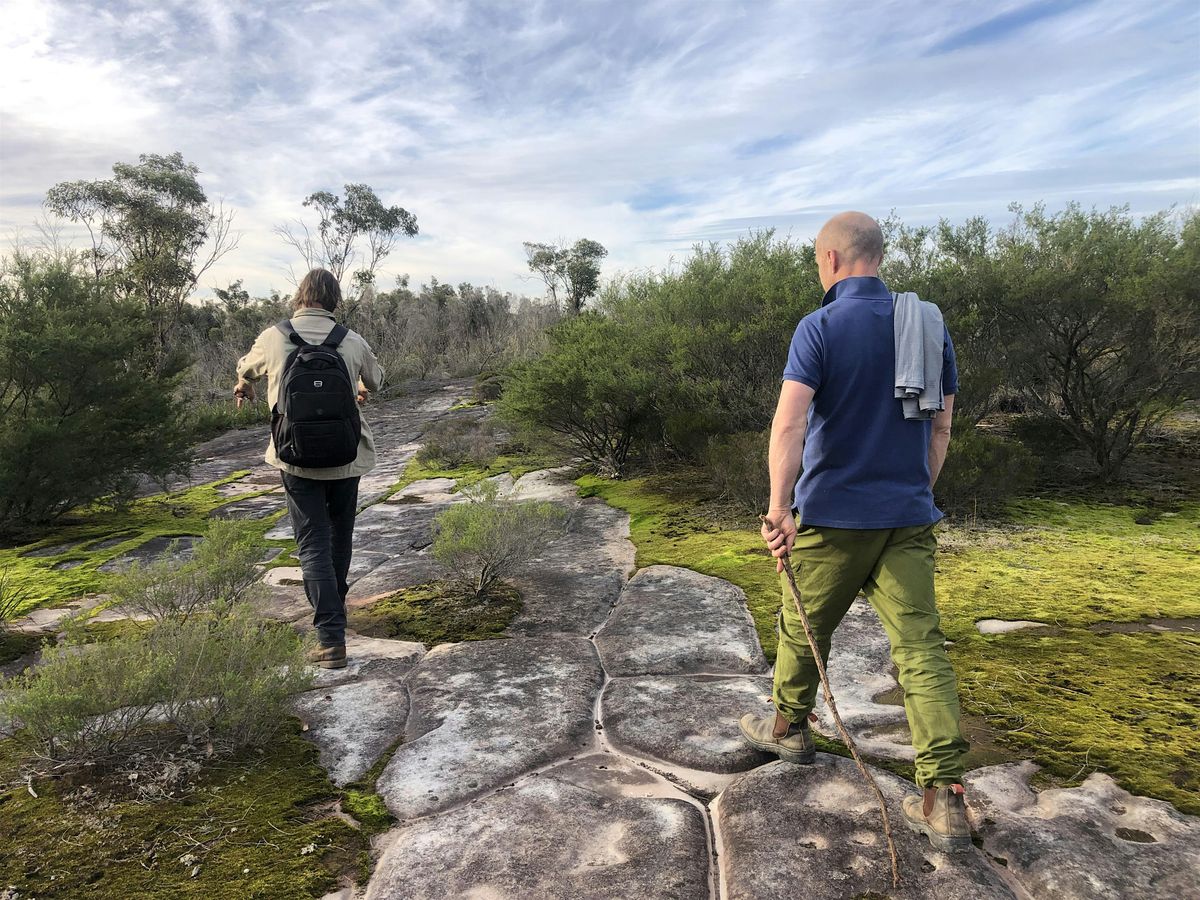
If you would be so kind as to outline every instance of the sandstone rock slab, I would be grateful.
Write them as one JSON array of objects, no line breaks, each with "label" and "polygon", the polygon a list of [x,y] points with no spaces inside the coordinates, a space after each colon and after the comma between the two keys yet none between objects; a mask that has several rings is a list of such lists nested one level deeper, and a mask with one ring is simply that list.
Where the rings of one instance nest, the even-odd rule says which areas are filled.
[{"label": "sandstone rock slab", "polygon": [[441,477],[436,477],[414,481],[401,490],[387,501],[393,503],[410,503],[419,502],[448,503],[466,499],[462,495],[453,493],[453,489],[456,483],[456,479]]},{"label": "sandstone rock slab", "polygon": [[969,807],[985,851],[1004,866],[1008,874],[1032,897],[1052,897],[1062,900],[1113,900],[1136,897],[1142,900],[1172,900],[1200,896],[1200,818],[1182,814],[1166,802],[1130,795],[1105,774],[1091,774],[1080,787],[1032,792],[1027,782],[1038,766],[1029,761],[981,768],[965,776]]},{"label": "sandstone rock slab", "polygon": [[620,595],[634,566],[635,549],[629,538],[629,516],[596,500],[587,500],[573,508],[561,536],[545,545],[511,580],[521,594],[523,606],[508,632],[514,634],[533,636],[566,635],[590,636],[602,624]]},{"label": "sandstone rock slab", "polygon": [[407,504],[379,503],[360,512],[355,522],[354,547],[358,550],[376,551],[392,555],[410,550],[421,550],[432,543],[432,524],[436,515],[447,508],[449,504],[433,503]]},{"label": "sandstone rock slab", "polygon": [[[888,638],[874,609],[860,597],[852,605],[833,635],[827,671],[841,717],[862,752],[880,757],[911,761],[916,757],[911,746],[904,707],[896,705],[877,703],[874,698],[899,687],[893,674]],[[817,731],[827,737],[840,740],[835,724],[820,691],[814,710],[818,716]]]},{"label": "sandstone rock slab", "polygon": [[395,682],[400,682],[425,655],[425,646],[419,643],[361,636],[347,631],[346,641],[347,653],[347,666],[342,669],[314,669],[314,687],[328,687],[369,678],[374,679],[385,678]]},{"label": "sandstone rock slab", "polygon": [[616,797],[547,775],[523,779],[519,784],[464,807],[400,830],[379,862],[367,893],[367,900],[443,900],[448,897],[553,900],[566,898],[705,898],[709,896],[708,856],[702,812],[680,799]]},{"label": "sandstone rock slab", "polygon": [[342,786],[361,778],[371,767],[403,734],[409,706],[407,693],[402,681],[385,677],[376,677],[309,691],[297,697],[294,709],[307,726],[304,736],[319,746],[320,764],[327,770],[332,783]]},{"label": "sandstone rock slab", "polygon": [[407,678],[411,704],[404,743],[384,769],[376,788],[396,817],[405,819],[432,813],[506,783],[538,767],[583,750],[592,741],[594,700],[602,682],[602,672],[593,647],[583,639],[513,639],[444,645],[429,653]]},{"label": "sandstone rock slab", "polygon": [[625,587],[612,614],[595,640],[608,673],[613,676],[692,674],[702,673],[759,674],[766,671],[767,665],[741,590],[728,582],[679,567],[657,565],[641,569]]},{"label": "sandstone rock slab", "polygon": [[873,772],[888,803],[901,865],[902,885],[899,891],[892,890],[890,864],[875,798],[850,759],[818,753],[815,764],[804,766],[775,762],[750,772],[727,789],[718,800],[719,827],[725,864],[725,883],[729,900],[768,900],[794,896],[814,900],[842,900],[863,895],[928,900],[1011,900],[1014,896],[979,851],[950,855],[934,850],[924,838],[906,829],[900,809],[901,797],[917,788],[880,769]]},{"label": "sandstone rock slab", "polygon": [[619,749],[686,768],[718,773],[740,772],[764,764],[775,758],[747,746],[738,729],[738,719],[746,712],[765,713],[771,711],[771,681],[768,677],[644,676],[615,679],[608,684],[603,699],[604,726],[608,739]]}]

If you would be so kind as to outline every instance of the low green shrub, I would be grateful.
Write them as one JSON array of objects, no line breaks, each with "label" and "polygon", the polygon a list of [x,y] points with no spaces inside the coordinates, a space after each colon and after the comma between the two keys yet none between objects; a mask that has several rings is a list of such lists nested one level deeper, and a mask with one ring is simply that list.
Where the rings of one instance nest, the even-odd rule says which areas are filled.
[{"label": "low green shrub", "polygon": [[441,469],[456,469],[468,464],[485,469],[497,455],[496,441],[492,424],[465,418],[449,418],[436,423],[428,429],[422,437],[422,447],[418,454],[419,461]]},{"label": "low green shrub", "polygon": [[659,409],[665,384],[655,367],[662,348],[653,345],[644,329],[636,330],[607,316],[585,313],[562,322],[549,332],[547,354],[512,368],[500,404],[503,417],[520,432],[549,434],[591,463],[603,474],[618,478],[624,472],[633,449],[662,439],[663,418]]},{"label": "low green shrub", "polygon": [[974,427],[966,426],[953,432],[944,466],[935,487],[935,496],[940,507],[950,516],[977,516],[998,511],[1008,499],[1018,496],[1030,488],[1036,475],[1037,460],[1023,444],[989,435]]},{"label": "low green shrub", "polygon": [[186,620],[163,620],[142,631],[131,631],[104,642],[89,644],[81,629],[45,651],[40,665],[4,683],[4,695],[0,703],[0,721],[11,723],[14,740],[28,763],[62,769],[100,763],[182,742],[209,747],[209,752],[224,753],[267,743],[287,719],[287,699],[310,684],[301,641],[291,630],[257,617],[249,607],[219,604]]},{"label": "low green shrub", "polygon": [[109,593],[122,607],[146,614],[158,622],[173,617],[185,619],[199,609],[215,602],[231,604],[250,599],[259,588],[260,573],[258,567],[263,550],[259,532],[254,526],[235,520],[214,519],[207,525],[191,559],[181,564],[178,560],[178,541],[147,565],[134,563],[112,582]]},{"label": "low green shrub", "polygon": [[521,501],[500,497],[495,482],[485,481],[468,490],[469,502],[454,504],[434,520],[433,553],[438,562],[445,566],[462,586],[477,596],[484,594],[502,578],[520,569],[563,529],[567,513],[550,502]]},{"label": "low green shrub", "polygon": [[503,392],[503,374],[494,372],[480,373],[476,378],[473,389],[473,396],[476,401],[483,403],[493,402],[500,399]]},{"label": "low green shrub", "polygon": [[770,430],[762,432],[744,432],[710,439],[704,459],[705,468],[711,482],[724,498],[731,502],[740,510],[750,514],[763,513],[769,505],[770,478],[768,456]]}]

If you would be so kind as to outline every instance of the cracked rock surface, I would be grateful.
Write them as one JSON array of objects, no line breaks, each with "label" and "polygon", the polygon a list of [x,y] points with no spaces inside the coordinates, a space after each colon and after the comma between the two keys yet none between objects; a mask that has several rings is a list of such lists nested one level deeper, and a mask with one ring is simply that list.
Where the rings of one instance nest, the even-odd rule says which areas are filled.
[{"label": "cracked rock surface", "polygon": [[917,789],[882,769],[872,772],[887,800],[904,880],[900,891],[892,891],[890,861],[874,794],[866,787],[852,760],[820,753],[814,765],[800,766],[776,761],[750,772],[731,786],[719,798],[720,829],[725,851],[725,883],[729,900],[764,900],[792,896],[823,900],[842,900],[863,895],[930,900],[1009,900],[1015,896],[979,852],[947,854],[934,850],[924,838],[906,829],[900,807],[901,797]]},{"label": "cracked rock surface", "polygon": [[609,683],[603,698],[604,723],[609,738],[615,746],[637,755],[707,772],[724,773],[745,771],[770,761],[773,757],[750,748],[741,737],[737,724],[741,715],[747,712],[771,713],[771,680],[767,677],[645,676],[615,679]]},{"label": "cracked rock surface", "polygon": [[625,585],[620,602],[595,642],[610,676],[697,674],[703,673],[764,674],[768,668],[741,590],[726,581],[674,566],[655,565],[642,569]]},{"label": "cracked rock surface", "polygon": [[380,776],[376,789],[399,820],[427,815],[504,784],[529,771],[586,749],[593,729],[592,708],[603,677],[593,646],[584,639],[512,639],[444,645],[429,653],[407,679],[410,703],[405,739]]},{"label": "cracked rock surface", "polygon": [[399,830],[378,865],[367,894],[368,900],[441,900],[448,897],[545,899],[598,897],[649,898],[700,898],[709,896],[708,865],[703,812],[681,799],[625,797],[621,774],[580,784],[571,771],[551,770],[477,802]]}]

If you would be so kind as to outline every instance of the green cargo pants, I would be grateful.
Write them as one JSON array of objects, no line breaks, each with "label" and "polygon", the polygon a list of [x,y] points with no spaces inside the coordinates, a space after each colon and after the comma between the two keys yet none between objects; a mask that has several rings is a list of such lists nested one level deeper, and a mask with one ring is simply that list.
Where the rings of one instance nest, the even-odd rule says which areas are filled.
[{"label": "green cargo pants", "polygon": [[[861,530],[800,526],[791,557],[796,580],[823,659],[827,661],[833,632],[861,590],[875,609],[890,640],[892,660],[897,667],[916,758],[916,782],[924,788],[960,782],[964,769],[963,761],[968,745],[961,733],[956,678],[945,650],[934,593],[934,557],[936,542],[932,525],[890,529]],[[776,710],[793,723],[801,723],[813,708],[819,684],[819,675],[786,579],[782,574],[783,600],[773,694]]]}]

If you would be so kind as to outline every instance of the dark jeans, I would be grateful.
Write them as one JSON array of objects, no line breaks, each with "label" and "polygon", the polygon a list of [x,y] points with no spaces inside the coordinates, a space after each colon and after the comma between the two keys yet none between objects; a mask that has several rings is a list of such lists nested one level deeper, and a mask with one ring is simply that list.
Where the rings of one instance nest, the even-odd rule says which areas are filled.
[{"label": "dark jeans", "polygon": [[345,643],[347,578],[352,556],[352,545],[359,481],[358,477],[333,480],[317,480],[281,473],[300,559],[306,596],[314,610],[313,622],[320,645],[328,647]]}]

